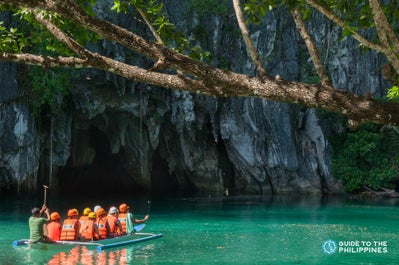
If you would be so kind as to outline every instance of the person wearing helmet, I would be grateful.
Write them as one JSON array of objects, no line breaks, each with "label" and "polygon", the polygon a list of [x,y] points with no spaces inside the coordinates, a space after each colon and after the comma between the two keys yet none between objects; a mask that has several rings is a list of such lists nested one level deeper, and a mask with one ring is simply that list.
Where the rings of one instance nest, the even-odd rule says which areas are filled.
[{"label": "person wearing helmet", "polygon": [[92,210],[88,207],[83,210],[83,214],[79,219],[80,225],[82,225],[84,221],[87,221],[89,219],[88,216],[91,211]]},{"label": "person wearing helmet", "polygon": [[[32,209],[31,213],[32,213],[31,217],[29,218],[30,240],[32,242],[44,242],[51,241],[44,234],[44,225],[46,225],[50,220],[50,212],[46,205],[43,205],[41,209],[36,207]],[[47,219],[41,216],[44,212],[45,213],[47,217]]]},{"label": "person wearing helmet", "polygon": [[89,241],[98,240],[99,238],[99,233],[98,228],[96,222],[96,213],[92,212],[91,211],[88,215],[88,219],[84,221],[81,225],[79,233],[80,237],[81,240],[85,241]]},{"label": "person wearing helmet", "polygon": [[106,216],[107,215],[104,209],[103,208],[99,208],[96,212],[97,220],[96,219],[96,224],[98,228],[99,235],[99,239],[105,239],[108,237],[110,237],[110,232],[111,230],[107,219]]},{"label": "person wearing helmet", "polygon": [[134,224],[140,224],[145,222],[149,219],[149,215],[148,214],[142,219],[136,219],[132,213],[130,213],[129,208],[130,208],[126,203],[122,203],[119,207],[119,216],[118,218],[122,226],[122,234],[130,234],[134,233]]},{"label": "person wearing helmet", "polygon": [[60,220],[61,218],[59,213],[57,212],[52,212],[50,216],[51,221],[50,222],[47,226],[47,237],[53,241],[58,241],[60,240],[61,232],[61,227]]},{"label": "person wearing helmet", "polygon": [[80,225],[78,218],[79,213],[77,209],[69,209],[67,215],[67,219],[64,220],[63,225],[61,231],[61,240],[70,241],[74,241],[78,240]]},{"label": "person wearing helmet", "polygon": [[114,237],[116,236],[120,236],[122,232],[122,226],[118,218],[119,211],[118,210],[116,207],[112,206],[109,211],[107,217],[108,222],[110,227],[110,236]]}]

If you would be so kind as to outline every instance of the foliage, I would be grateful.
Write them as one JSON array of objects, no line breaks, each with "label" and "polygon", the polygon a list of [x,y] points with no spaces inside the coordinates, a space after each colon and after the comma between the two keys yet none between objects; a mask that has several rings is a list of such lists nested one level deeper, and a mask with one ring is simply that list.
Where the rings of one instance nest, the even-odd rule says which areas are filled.
[{"label": "foliage", "polygon": [[33,66],[27,75],[28,80],[30,80],[31,84],[31,88],[30,101],[32,110],[35,115],[39,115],[43,110],[50,110],[50,114],[53,115],[59,113],[62,107],[63,97],[68,94],[68,88],[70,84],[71,76],[71,71],[69,70],[56,68],[50,69],[42,69],[44,68]]},{"label": "foliage", "polygon": [[17,28],[13,28],[7,29],[2,21],[0,21],[0,51],[9,52],[21,52],[22,50],[26,45],[25,39],[22,33],[19,32]]},{"label": "foliage", "polygon": [[179,31],[167,16],[162,2],[158,0],[150,0],[146,1],[142,0],[114,0],[114,4],[111,9],[119,13],[120,12],[129,13],[129,8],[133,7],[142,10],[148,18],[150,22],[156,29],[164,44],[177,51],[188,55],[192,58],[199,60],[205,60],[210,57],[210,53],[204,51],[198,46],[184,36],[183,32]]},{"label": "foliage", "polygon": [[337,134],[329,138],[333,148],[333,153],[332,168],[334,176],[342,180],[345,190],[349,192],[357,191],[361,190],[364,186],[375,188],[382,187],[389,188],[393,188],[393,181],[398,179],[398,171],[397,164],[399,161],[399,151],[389,147],[384,138],[379,131],[381,126],[373,124],[365,124],[356,132]]},{"label": "foliage", "polygon": [[394,86],[388,90],[387,98],[392,101],[398,103],[399,103],[399,88],[398,86]]}]

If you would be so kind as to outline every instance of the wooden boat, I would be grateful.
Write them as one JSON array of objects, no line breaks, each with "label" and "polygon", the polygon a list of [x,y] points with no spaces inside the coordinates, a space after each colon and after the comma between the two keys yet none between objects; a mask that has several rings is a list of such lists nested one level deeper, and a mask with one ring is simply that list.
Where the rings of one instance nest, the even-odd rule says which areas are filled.
[{"label": "wooden boat", "polygon": [[[45,243],[41,242],[33,243],[28,239],[22,239],[14,241],[13,244],[14,247],[25,245],[35,249],[45,249],[43,250],[61,248],[79,246],[85,246],[88,248],[96,248],[98,252],[100,252],[105,249],[117,247],[127,245],[135,244],[159,238],[163,236],[162,234],[146,233],[137,232],[130,235],[125,235],[118,237],[111,238],[95,241],[87,241],[89,242],[81,241],[57,241],[53,243]],[[140,230],[145,226],[141,227],[137,226],[135,230]]]}]

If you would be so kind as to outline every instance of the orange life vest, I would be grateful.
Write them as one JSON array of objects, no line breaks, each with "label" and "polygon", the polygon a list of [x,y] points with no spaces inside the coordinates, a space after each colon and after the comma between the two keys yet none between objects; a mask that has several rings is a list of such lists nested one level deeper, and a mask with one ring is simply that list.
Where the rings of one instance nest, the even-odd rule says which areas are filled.
[{"label": "orange life vest", "polygon": [[126,234],[126,229],[127,217],[127,213],[120,213],[118,217],[118,219],[120,222],[122,226],[122,233],[125,234]]},{"label": "orange life vest", "polygon": [[97,233],[95,229],[95,220],[89,220],[91,219],[84,221],[81,225],[79,232],[80,237],[81,237],[87,240],[92,240],[99,239],[99,235]]},{"label": "orange life vest", "polygon": [[79,220],[80,224],[82,225],[84,222],[89,220],[89,217],[86,215],[84,215],[80,217]]},{"label": "orange life vest", "polygon": [[117,234],[115,235],[120,236],[121,233],[119,223],[120,223],[118,219],[115,215],[108,215],[107,218],[109,225],[110,229],[110,233]]},{"label": "orange life vest", "polygon": [[98,228],[99,236],[100,239],[106,239],[109,233],[109,225],[106,217],[105,216],[101,218],[97,218],[96,223]]},{"label": "orange life vest", "polygon": [[48,234],[47,235],[50,239],[54,241],[58,241],[60,240],[61,232],[61,224],[59,222],[53,221],[47,225],[47,230]]},{"label": "orange life vest", "polygon": [[78,219],[65,219],[61,231],[61,235],[60,239],[62,240],[73,241],[78,239],[79,225]]}]

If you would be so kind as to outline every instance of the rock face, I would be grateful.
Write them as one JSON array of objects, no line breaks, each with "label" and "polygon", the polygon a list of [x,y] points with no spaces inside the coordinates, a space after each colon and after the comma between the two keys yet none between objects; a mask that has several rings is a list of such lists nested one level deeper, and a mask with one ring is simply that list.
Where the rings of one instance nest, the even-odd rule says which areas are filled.
[{"label": "rock face", "polygon": [[[79,80],[71,84],[69,109],[40,129],[36,126],[38,122],[29,111],[27,99],[16,81],[18,72],[17,65],[1,63],[0,68],[0,183],[2,191],[19,189],[34,190],[42,183],[47,183],[60,190],[69,190],[78,185],[89,185],[93,183],[107,190],[111,189],[109,180],[124,191],[143,190],[154,193],[189,193],[213,194],[227,192],[235,194],[336,193],[341,191],[341,185],[330,173],[330,152],[327,138],[335,126],[325,121],[314,109],[252,98],[233,98],[221,99],[149,86],[125,80],[119,77],[94,71],[82,71]],[[318,16],[309,29],[321,45],[320,50],[336,87],[358,93],[364,93],[368,90],[376,97],[383,96],[388,85],[382,78],[379,70],[384,60],[372,51],[364,54],[356,48],[357,43],[351,39],[340,40],[339,30]],[[202,36],[200,43],[203,49],[215,54],[215,62],[217,66],[248,74],[255,74],[255,70],[247,54],[239,33],[235,28],[235,19],[230,10],[217,17],[202,17],[197,13],[190,13],[189,1],[176,0],[167,2],[166,7],[173,21],[189,35],[196,33]],[[252,36],[269,73],[290,80],[311,81],[314,75],[309,57],[297,34],[292,19],[277,11],[268,16],[259,26],[251,28]],[[145,59],[135,56],[109,41],[104,41],[94,49],[129,63],[150,65]],[[145,25],[128,17],[113,17],[118,24],[146,32]],[[102,16],[110,17],[109,7],[105,1],[96,6],[103,11]]]}]

